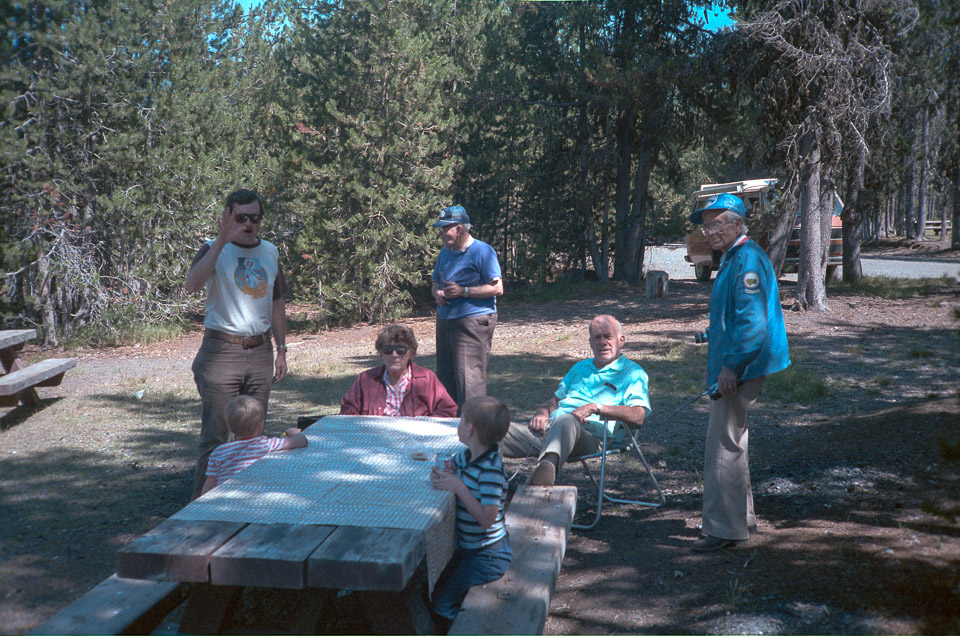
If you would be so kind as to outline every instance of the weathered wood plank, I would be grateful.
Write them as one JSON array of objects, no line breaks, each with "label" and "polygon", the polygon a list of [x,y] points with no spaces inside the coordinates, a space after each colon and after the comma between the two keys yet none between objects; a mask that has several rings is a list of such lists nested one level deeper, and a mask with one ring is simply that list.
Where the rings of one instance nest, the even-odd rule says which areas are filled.
[{"label": "weathered wood plank", "polygon": [[307,588],[307,559],[334,531],[334,526],[273,524],[250,524],[213,554],[210,564],[210,582],[216,585],[231,585],[293,589]]},{"label": "weathered wood plank", "polygon": [[5,349],[14,347],[36,338],[36,329],[26,329],[24,330],[4,330],[0,331],[0,349]]},{"label": "weathered wood plank", "polygon": [[161,623],[164,617],[184,600],[183,586],[175,582],[138,580],[123,578],[113,575],[38,627],[33,634],[141,634],[148,633]]},{"label": "weathered wood plank", "polygon": [[0,377],[0,395],[13,395],[35,386],[56,386],[66,371],[76,366],[77,359],[57,359],[51,358],[19,369]]},{"label": "weathered wood plank", "polygon": [[398,592],[404,590],[426,553],[425,542],[422,532],[407,529],[369,528],[341,526],[309,557],[307,565],[307,584],[311,587],[331,587],[345,589]]},{"label": "weathered wood plank", "polygon": [[199,522],[168,519],[150,531],[119,550],[117,556],[117,572],[122,576],[145,579],[199,582],[209,582],[209,565],[212,555],[247,524],[235,522]]},{"label": "weathered wood plank", "polygon": [[576,488],[569,486],[540,487],[523,485],[514,496],[505,516],[513,554],[512,564],[504,577],[491,583],[471,588],[450,630],[449,634],[541,634],[549,611],[549,605],[556,583],[566,546],[567,535],[575,513],[576,503]]}]

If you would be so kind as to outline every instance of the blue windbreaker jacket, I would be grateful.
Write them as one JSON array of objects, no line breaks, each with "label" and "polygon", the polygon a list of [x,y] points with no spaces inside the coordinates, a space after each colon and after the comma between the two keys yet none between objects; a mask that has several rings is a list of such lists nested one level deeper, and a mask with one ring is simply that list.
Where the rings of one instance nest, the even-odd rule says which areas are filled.
[{"label": "blue windbreaker jacket", "polygon": [[763,377],[787,368],[790,364],[788,345],[776,278],[766,253],[753,240],[748,240],[724,253],[711,294],[707,373],[708,386],[715,384],[723,365],[737,373],[739,379],[745,381]]}]

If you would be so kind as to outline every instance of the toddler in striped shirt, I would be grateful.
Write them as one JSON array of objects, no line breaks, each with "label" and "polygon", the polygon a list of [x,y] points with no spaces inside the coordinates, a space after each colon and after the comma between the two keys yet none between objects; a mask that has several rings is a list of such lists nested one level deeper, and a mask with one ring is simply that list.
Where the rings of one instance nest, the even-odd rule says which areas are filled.
[{"label": "toddler in striped shirt", "polygon": [[207,469],[207,477],[202,489],[202,495],[240,472],[271,451],[295,449],[307,446],[307,439],[297,427],[288,428],[284,437],[268,438],[262,435],[265,422],[264,410],[259,400],[247,395],[239,395],[231,400],[224,408],[228,427],[237,440],[221,445],[210,454]]},{"label": "toddler in striped shirt", "polygon": [[457,431],[459,440],[466,446],[454,458],[455,471],[448,473],[432,469],[431,480],[434,488],[450,491],[457,496],[456,516],[458,548],[436,585],[431,611],[437,633],[447,633],[470,587],[499,579],[508,569],[512,555],[504,520],[505,503],[507,495],[507,480],[498,446],[510,426],[510,411],[497,398],[479,395],[464,402]]}]

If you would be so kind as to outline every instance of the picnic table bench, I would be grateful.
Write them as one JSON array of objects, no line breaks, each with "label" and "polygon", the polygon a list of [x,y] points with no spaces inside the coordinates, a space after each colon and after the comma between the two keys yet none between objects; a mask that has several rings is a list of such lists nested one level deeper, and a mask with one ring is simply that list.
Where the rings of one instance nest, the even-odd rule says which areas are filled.
[{"label": "picnic table bench", "polygon": [[0,331],[0,406],[14,406],[21,404],[35,406],[41,403],[35,387],[59,386],[66,371],[76,366],[78,360],[66,358],[62,359],[52,358],[27,366],[19,359],[19,353],[27,342],[36,338],[36,330],[32,329]]},{"label": "picnic table bench", "polygon": [[565,551],[567,538],[576,509],[577,489],[572,486],[543,487],[524,485],[517,490],[507,509],[505,518],[513,554],[511,565],[503,577],[493,582],[471,588],[450,630],[449,634],[542,634]]}]

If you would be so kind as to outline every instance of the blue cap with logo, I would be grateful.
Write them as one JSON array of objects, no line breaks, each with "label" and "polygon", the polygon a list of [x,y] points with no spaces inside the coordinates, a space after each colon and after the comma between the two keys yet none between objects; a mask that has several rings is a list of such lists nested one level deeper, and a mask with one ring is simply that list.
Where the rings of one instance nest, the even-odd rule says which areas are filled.
[{"label": "blue cap with logo", "polygon": [[743,201],[737,196],[727,193],[722,193],[713,196],[708,199],[705,206],[694,211],[689,217],[689,221],[695,224],[701,224],[703,221],[703,213],[713,211],[729,211],[738,215],[744,219],[746,215],[746,210]]},{"label": "blue cap with logo", "polygon": [[431,226],[437,228],[455,224],[469,224],[470,220],[463,206],[459,205],[455,205],[443,209],[440,218]]}]

